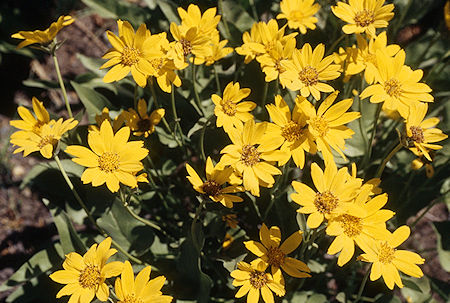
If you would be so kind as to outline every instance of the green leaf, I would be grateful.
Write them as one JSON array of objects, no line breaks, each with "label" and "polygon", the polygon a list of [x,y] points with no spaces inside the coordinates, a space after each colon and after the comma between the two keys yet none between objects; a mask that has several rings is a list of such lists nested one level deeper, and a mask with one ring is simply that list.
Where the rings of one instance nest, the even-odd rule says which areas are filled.
[{"label": "green leaf", "polygon": [[78,58],[85,68],[99,76],[102,76],[106,74],[106,70],[101,70],[100,67],[106,61],[103,59],[89,57],[79,53],[77,53],[76,56]]},{"label": "green leaf", "polygon": [[90,123],[95,123],[95,115],[100,114],[102,110],[105,106],[110,109],[113,107],[107,98],[93,89],[81,84],[71,81],[70,83],[75,90],[79,97],[81,101],[86,108]]},{"label": "green leaf", "polygon": [[169,22],[174,22],[178,24],[180,23],[180,19],[177,12],[177,6],[173,1],[167,0],[158,0],[157,3],[163,13],[166,17]]},{"label": "green leaf", "polygon": [[448,236],[448,233],[450,229],[450,221],[446,221],[442,222],[432,222],[432,226],[436,234],[437,240],[437,250],[440,263],[445,271],[450,272],[450,240]]},{"label": "green leaf", "polygon": [[132,4],[126,1],[116,0],[82,0],[83,3],[88,7],[95,13],[105,18],[117,19],[121,19],[126,20],[133,24],[135,27],[143,23],[148,19],[149,15],[147,10],[141,7]]},{"label": "green leaf", "polygon": [[313,294],[311,297],[310,296],[306,302],[307,303],[322,303],[327,302],[327,297],[325,295],[321,294]]},{"label": "green leaf", "polygon": [[425,276],[419,279],[418,278],[406,277],[402,278],[403,282],[405,286],[401,290],[402,295],[406,298],[411,302],[419,303],[426,302],[431,296],[431,290],[430,283],[427,277]]}]

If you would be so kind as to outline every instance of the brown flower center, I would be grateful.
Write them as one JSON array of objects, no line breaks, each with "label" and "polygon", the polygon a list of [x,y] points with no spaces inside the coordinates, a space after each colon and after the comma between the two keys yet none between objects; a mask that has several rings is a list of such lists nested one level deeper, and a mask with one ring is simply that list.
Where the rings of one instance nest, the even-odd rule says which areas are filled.
[{"label": "brown flower center", "polygon": [[286,69],[282,66],[281,61],[281,59],[280,59],[276,61],[275,64],[274,68],[279,72],[277,73],[281,73],[280,74],[286,71]]},{"label": "brown flower center", "polygon": [[139,60],[140,56],[141,53],[139,49],[136,49],[132,47],[125,46],[123,49],[121,57],[121,63],[126,66],[131,66],[137,64]]},{"label": "brown flower center", "polygon": [[316,68],[309,66],[305,66],[299,73],[299,78],[302,83],[306,86],[310,86],[314,85],[318,83],[318,80],[319,74]]},{"label": "brown flower center", "polygon": [[323,214],[330,214],[337,206],[339,202],[338,198],[335,195],[328,191],[322,192],[324,193],[317,192],[315,197],[314,204],[318,211],[319,212]]},{"label": "brown flower center", "polygon": [[181,46],[182,46],[183,54],[185,57],[192,53],[192,46],[191,41],[187,40],[183,38],[183,39],[180,40]]},{"label": "brown flower center", "polygon": [[148,119],[141,119],[137,122],[138,130],[138,131],[145,132],[150,130],[152,126],[152,122]]},{"label": "brown flower center", "polygon": [[87,265],[80,273],[79,278],[78,280],[80,285],[84,288],[95,289],[99,286],[102,281],[100,269],[95,265]]},{"label": "brown flower center", "polygon": [[317,132],[320,137],[322,137],[326,135],[329,129],[328,122],[322,117],[315,117],[309,121],[309,125]]},{"label": "brown flower center", "polygon": [[221,190],[221,186],[216,182],[212,180],[209,180],[203,183],[205,184],[202,185],[202,189],[205,193],[206,195],[215,197],[216,195],[220,194]]},{"label": "brown flower center", "polygon": [[135,294],[128,294],[124,299],[124,300],[118,302],[121,303],[141,303],[145,302],[139,297],[136,297]]},{"label": "brown flower center", "polygon": [[272,247],[270,248],[269,248],[267,253],[268,261],[269,264],[274,266],[276,267],[280,267],[283,263],[286,255],[282,252],[280,248],[276,247]]},{"label": "brown flower center", "polygon": [[250,280],[249,278],[250,283],[254,288],[259,289],[266,285],[268,281],[268,280],[267,276],[265,272],[255,271],[250,273]]},{"label": "brown flower center", "polygon": [[380,262],[384,264],[388,264],[391,263],[395,256],[395,249],[394,249],[387,244],[387,242],[385,242],[381,244],[379,253],[378,254],[378,258]]},{"label": "brown flower center", "polygon": [[257,150],[257,148],[253,145],[245,145],[242,149],[241,157],[240,160],[247,166],[252,166],[259,162],[260,160],[260,154]]},{"label": "brown flower center", "polygon": [[402,92],[401,88],[401,84],[397,79],[391,78],[391,79],[385,82],[384,84],[384,88],[387,94],[392,97],[398,97],[400,96]]},{"label": "brown flower center", "polygon": [[425,142],[424,141],[424,137],[423,130],[420,126],[412,126],[410,127],[411,135],[410,140],[414,142],[421,143]]},{"label": "brown flower center", "polygon": [[282,129],[282,135],[286,140],[290,142],[300,139],[302,135],[302,129],[298,123],[291,121],[289,123],[285,125]]},{"label": "brown flower center", "polygon": [[159,71],[162,67],[164,62],[163,58],[156,58],[151,60],[150,61],[150,62],[153,67],[156,71]]},{"label": "brown flower center", "polygon": [[344,231],[344,234],[350,237],[358,236],[361,233],[362,229],[362,225],[361,218],[346,214],[342,215],[340,215],[337,219],[339,222]]},{"label": "brown flower center", "polygon": [[227,101],[222,100],[221,104],[222,110],[225,114],[229,116],[233,116],[236,114],[237,110],[236,108],[237,108],[236,104],[229,100],[225,100]]},{"label": "brown flower center", "polygon": [[42,149],[45,145],[50,144],[54,146],[59,141],[52,135],[47,135],[43,137],[42,137],[39,143],[38,144],[39,149]]},{"label": "brown flower center", "polygon": [[99,168],[103,171],[110,173],[116,171],[119,167],[119,156],[117,153],[113,152],[105,152],[98,158]]},{"label": "brown flower center", "polygon": [[362,10],[355,14],[354,20],[356,25],[362,27],[366,27],[375,22],[375,16],[373,11],[365,9]]}]

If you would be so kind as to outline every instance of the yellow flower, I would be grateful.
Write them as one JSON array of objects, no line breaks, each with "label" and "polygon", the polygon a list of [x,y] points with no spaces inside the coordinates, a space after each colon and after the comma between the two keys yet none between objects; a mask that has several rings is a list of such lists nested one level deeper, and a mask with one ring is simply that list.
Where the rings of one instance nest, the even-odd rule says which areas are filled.
[{"label": "yellow flower", "polygon": [[415,253],[409,251],[395,249],[400,245],[410,236],[410,228],[405,225],[400,227],[395,231],[385,240],[374,241],[367,249],[363,248],[365,252],[359,257],[362,261],[372,263],[370,278],[371,281],[376,281],[381,275],[388,288],[392,290],[395,284],[402,289],[403,285],[398,270],[410,276],[418,278],[423,277],[423,271],[415,264],[423,264],[425,260]]},{"label": "yellow flower", "polygon": [[238,82],[235,83],[231,82],[224,88],[223,97],[214,94],[210,97],[215,105],[214,113],[217,117],[216,123],[217,127],[223,127],[227,133],[234,127],[242,127],[243,123],[253,118],[253,115],[248,112],[252,110],[256,107],[256,103],[249,101],[240,102],[249,95],[251,91],[249,88],[241,88]]},{"label": "yellow flower", "polygon": [[442,148],[442,146],[435,144],[430,144],[446,139],[448,136],[439,129],[435,127],[439,122],[439,118],[434,117],[424,120],[428,107],[428,105],[424,103],[417,103],[415,106],[411,107],[409,116],[406,120],[406,139],[409,149],[417,156],[423,155],[429,162],[433,161],[429,154],[429,150],[437,150]]},{"label": "yellow flower", "polygon": [[236,53],[240,55],[245,56],[244,61],[245,64],[247,64],[257,57],[256,56],[260,54],[260,53],[251,48],[250,45],[261,42],[261,38],[260,36],[258,23],[254,23],[250,29],[250,33],[248,32],[244,32],[242,36],[242,40],[243,42],[241,46],[235,48]]},{"label": "yellow flower", "polygon": [[311,177],[317,191],[315,191],[305,184],[295,181],[291,183],[296,192],[291,195],[292,200],[303,207],[296,211],[304,214],[309,214],[307,221],[307,225],[311,228],[316,228],[326,219],[337,216],[343,213],[350,213],[356,216],[363,216],[364,214],[359,207],[350,202],[354,199],[359,188],[359,184],[351,181],[347,168],[344,167],[338,170],[334,162],[327,162],[324,172],[315,162],[311,166]]},{"label": "yellow flower", "polygon": [[50,123],[50,118],[48,112],[43,105],[43,102],[39,101],[36,97],[32,97],[32,103],[33,109],[35,116],[27,109],[25,107],[21,106],[18,107],[17,111],[22,120],[14,120],[10,121],[10,125],[19,129],[26,131],[30,131],[39,134],[43,125]]},{"label": "yellow flower", "polygon": [[111,238],[108,237],[99,244],[93,244],[83,257],[77,253],[73,252],[66,255],[66,258],[63,264],[64,270],[57,271],[50,275],[50,278],[57,283],[66,284],[57,294],[56,298],[69,295],[70,297],[69,302],[90,303],[93,299],[95,295],[101,301],[107,301],[109,296],[109,289],[105,281],[105,279],[117,276],[122,272],[123,267],[123,263],[118,261],[106,263],[111,256],[115,254],[118,250],[110,248],[111,242]]},{"label": "yellow flower", "polygon": [[128,126],[135,136],[140,136],[144,135],[146,138],[155,131],[155,126],[158,125],[161,120],[164,116],[165,110],[161,108],[154,111],[148,116],[147,109],[147,102],[143,99],[139,99],[137,107],[137,112],[133,109],[130,108],[128,111],[124,111],[122,114],[126,124]]},{"label": "yellow flower", "polygon": [[320,92],[330,92],[335,91],[333,87],[320,81],[332,80],[338,78],[340,74],[340,66],[336,64],[332,64],[333,60],[333,54],[324,58],[325,48],[323,44],[319,44],[313,51],[309,43],[305,43],[301,50],[295,49],[291,60],[282,63],[283,67],[287,70],[280,75],[280,82],[282,86],[294,91],[299,90],[302,96],[307,97],[311,94],[316,100],[320,100]]},{"label": "yellow flower", "polygon": [[274,298],[273,293],[281,297],[285,295],[285,291],[284,286],[274,280],[271,274],[265,272],[268,265],[264,262],[260,262],[258,259],[249,264],[245,262],[239,262],[237,265],[238,269],[232,271],[230,275],[234,278],[233,282],[233,286],[237,287],[241,287],[234,297],[239,298],[247,295],[247,302],[258,303],[261,295],[265,303],[274,303]]},{"label": "yellow flower", "polygon": [[226,233],[225,237],[222,244],[222,248],[224,249],[228,249],[233,242],[234,240],[233,236],[228,233]]},{"label": "yellow flower", "polygon": [[236,228],[237,227],[239,222],[236,214],[229,214],[222,216],[222,221],[224,221],[228,227],[232,228]]},{"label": "yellow flower", "polygon": [[31,131],[19,131],[12,134],[10,142],[15,145],[20,146],[12,153],[24,152],[23,157],[28,156],[31,152],[39,151],[43,157],[50,159],[53,155],[54,150],[62,136],[68,131],[74,128],[79,122],[71,118],[65,121],[61,118],[57,121],[52,120],[50,123],[42,125],[38,133]]},{"label": "yellow flower", "polygon": [[197,192],[207,195],[209,198],[215,202],[219,202],[226,207],[230,208],[233,206],[233,202],[243,202],[242,198],[231,194],[243,191],[241,187],[232,185],[233,186],[222,187],[222,185],[229,181],[229,178],[233,171],[233,168],[229,167],[222,169],[214,166],[210,157],[207,158],[206,165],[206,180],[204,183],[194,169],[190,165],[186,163],[186,168],[189,175],[187,178]]},{"label": "yellow flower", "polygon": [[220,21],[221,17],[220,15],[216,15],[218,9],[214,7],[208,9],[202,14],[198,6],[194,4],[189,4],[187,11],[180,7],[177,8],[177,11],[181,19],[181,26],[183,30],[187,30],[194,27],[198,28],[199,33],[206,36],[217,32],[217,26]]},{"label": "yellow flower", "polygon": [[322,152],[325,162],[333,162],[332,148],[340,154],[342,158],[347,159],[341,150],[345,150],[345,139],[351,138],[354,133],[352,130],[344,125],[360,117],[361,116],[359,112],[346,112],[351,106],[354,100],[350,99],[345,99],[332,105],[337,96],[340,91],[336,91],[329,95],[320,105],[317,111],[312,104],[303,97],[299,96],[298,99],[299,106],[306,117],[306,122],[308,125],[308,130],[314,138],[317,145],[317,149]]},{"label": "yellow flower", "polygon": [[81,180],[84,184],[91,183],[93,187],[100,186],[106,182],[108,189],[112,192],[117,192],[119,189],[119,182],[133,188],[137,186],[137,179],[136,174],[143,169],[143,165],[140,161],[148,155],[148,150],[142,147],[144,141],[136,141],[128,142],[130,134],[130,128],[124,126],[114,135],[111,125],[108,121],[104,121],[101,126],[99,132],[89,132],[88,137],[88,143],[91,149],[77,145],[72,145],[67,147],[65,152],[75,157],[72,161],[88,168],[81,175]]},{"label": "yellow flower", "polygon": [[[414,159],[411,164],[411,168],[414,170],[418,170],[422,168],[425,165],[426,174],[427,178],[432,178],[434,174],[434,167],[432,166],[432,162],[425,158],[425,157],[422,153],[418,158]],[[429,152],[429,156],[430,156],[433,161],[435,153],[433,152]]]},{"label": "yellow flower", "polygon": [[71,24],[76,20],[70,16],[60,16],[57,21],[52,23],[50,27],[44,30],[26,31],[20,31],[16,33],[11,36],[13,38],[20,39],[24,39],[16,48],[19,49],[29,45],[37,43],[45,46],[54,40],[57,34],[62,28]]},{"label": "yellow flower", "polygon": [[228,134],[233,143],[222,149],[221,153],[224,154],[220,160],[220,164],[225,166],[230,165],[242,176],[244,188],[249,191],[255,196],[259,196],[259,186],[271,188],[275,181],[272,175],[280,175],[281,171],[272,165],[269,161],[277,161],[285,157],[284,152],[264,149],[261,145],[265,132],[266,126],[265,122],[256,124],[252,118],[244,124],[243,128],[232,128]]},{"label": "yellow flower", "polygon": [[330,236],[336,236],[328,249],[327,253],[333,255],[340,252],[337,264],[341,266],[345,265],[354,255],[355,247],[355,242],[360,248],[364,247],[373,239],[385,239],[389,234],[386,228],[385,222],[394,216],[394,212],[385,209],[381,210],[388,200],[387,194],[379,195],[373,198],[369,199],[370,189],[368,186],[366,190],[359,193],[354,202],[355,206],[361,208],[361,213],[357,215],[350,212],[346,212],[329,219],[326,233]]},{"label": "yellow flower", "polygon": [[280,41],[276,41],[275,46],[271,50],[264,54],[257,57],[256,60],[260,63],[262,70],[265,74],[265,81],[268,82],[272,81],[278,78],[285,70],[283,66],[283,62],[291,59],[295,48],[296,43],[296,39],[292,37],[292,38],[287,40],[285,44]]},{"label": "yellow flower", "polygon": [[285,152],[286,157],[278,162],[278,166],[284,166],[289,160],[292,157],[295,163],[298,167],[303,168],[305,161],[305,151],[314,154],[317,149],[313,136],[307,131],[306,117],[300,109],[297,101],[293,110],[292,115],[287,104],[279,94],[275,98],[275,104],[265,105],[273,122],[267,125],[266,134],[262,144],[265,148],[274,150],[280,147],[281,150]]},{"label": "yellow flower", "polygon": [[111,118],[110,113],[108,108],[104,107],[102,110],[101,114],[97,114],[95,117],[96,123],[96,125],[89,125],[89,128],[88,126],[89,131],[99,131],[101,125],[105,120],[111,123],[112,125],[113,131],[114,133],[121,128],[124,122],[124,118],[122,113],[118,115],[113,119]]},{"label": "yellow flower", "polygon": [[106,74],[103,79],[104,83],[109,83],[123,79],[131,72],[134,80],[140,87],[145,87],[147,83],[147,76],[155,72],[149,61],[148,52],[158,44],[160,37],[156,35],[151,36],[145,24],[141,24],[136,33],[128,21],[117,20],[119,36],[107,30],[108,39],[112,46],[102,58],[109,60],[100,67],[100,69],[112,67]]},{"label": "yellow flower", "polygon": [[376,32],[376,28],[383,28],[388,26],[388,22],[392,19],[394,15],[393,10],[395,5],[391,4],[383,5],[386,0],[349,0],[349,4],[342,2],[338,2],[336,6],[331,7],[333,13],[339,18],[348,24],[344,25],[342,29],[344,33],[349,34],[355,33],[359,34],[364,32],[371,36],[375,36]]},{"label": "yellow flower", "polygon": [[449,31],[450,29],[450,1],[448,0],[447,0],[445,5],[444,8],[444,17],[446,26]]},{"label": "yellow flower", "polygon": [[321,6],[313,1],[315,0],[283,0],[280,4],[281,13],[277,15],[276,19],[287,19],[288,23],[288,27],[292,29],[299,29],[302,34],[306,34],[308,28],[314,30],[316,27],[315,23],[317,23],[318,19],[312,15],[316,14],[319,10]]},{"label": "yellow flower", "polygon": [[310,270],[307,265],[303,262],[288,256],[287,255],[294,251],[300,244],[302,240],[302,231],[295,232],[280,245],[281,239],[281,232],[278,226],[271,226],[270,231],[264,223],[263,223],[259,233],[261,242],[249,241],[244,242],[247,249],[261,259],[266,263],[271,266],[271,270],[273,277],[279,277],[281,280],[281,284],[284,285],[284,279],[281,273],[280,268],[289,275],[298,278],[302,278],[311,277]]},{"label": "yellow flower", "polygon": [[201,59],[203,59],[206,66],[209,66],[213,64],[221,59],[225,57],[229,54],[233,52],[233,48],[231,47],[225,47],[229,40],[225,40],[219,41],[219,36],[215,36],[217,37],[213,40],[211,42],[208,46],[207,51],[204,58]]},{"label": "yellow flower", "polygon": [[166,279],[163,275],[150,280],[151,266],[148,266],[143,269],[134,277],[133,269],[129,261],[125,261],[120,278],[116,278],[115,283],[115,292],[119,300],[118,303],[134,303],[149,302],[168,303],[172,302],[173,298],[167,295],[163,295],[161,291]]},{"label": "yellow flower", "polygon": [[424,83],[418,83],[424,74],[421,69],[413,71],[410,67],[404,65],[405,57],[405,52],[401,50],[392,58],[383,52],[379,50],[376,53],[377,71],[375,75],[375,79],[377,83],[366,88],[360,95],[361,100],[370,96],[370,102],[375,103],[384,102],[383,107],[389,110],[397,110],[403,118],[407,118],[409,111],[409,107],[421,101],[426,102],[433,102],[434,98],[430,93],[432,89]]}]

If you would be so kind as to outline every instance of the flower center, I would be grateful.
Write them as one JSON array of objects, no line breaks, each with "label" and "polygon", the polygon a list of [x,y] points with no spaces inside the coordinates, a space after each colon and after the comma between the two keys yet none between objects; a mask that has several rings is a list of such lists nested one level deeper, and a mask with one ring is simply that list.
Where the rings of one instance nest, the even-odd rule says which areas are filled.
[{"label": "flower center", "polygon": [[268,281],[268,280],[267,276],[265,272],[255,271],[251,273],[250,274],[250,280],[249,278],[250,283],[254,288],[259,289],[266,285]]},{"label": "flower center", "polygon": [[302,83],[304,83],[305,86],[310,86],[314,85],[318,83],[318,79],[319,75],[317,69],[313,67],[309,66],[305,66],[299,73],[299,78]]},{"label": "flower center", "polygon": [[330,192],[328,191],[322,192],[324,193],[317,192],[315,197],[314,204],[318,211],[319,212],[323,214],[330,214],[337,206],[339,201],[337,197]]},{"label": "flower center", "polygon": [[135,294],[128,294],[124,299],[123,301],[119,301],[119,303],[141,303],[145,302],[139,297],[136,297]]},{"label": "flower center", "polygon": [[156,58],[151,60],[150,61],[150,62],[153,67],[156,71],[159,71],[162,67],[164,62],[163,58]]},{"label": "flower center", "polygon": [[35,124],[34,123],[32,131],[35,133],[39,134],[40,132],[41,127],[45,124],[46,124],[46,123],[39,120],[37,120]]},{"label": "flower center", "polygon": [[290,13],[290,19],[298,21],[301,21],[304,17],[304,15],[301,10],[295,10]]},{"label": "flower center", "polygon": [[286,140],[290,142],[300,139],[300,138],[302,134],[302,129],[299,124],[296,123],[292,121],[289,122],[289,123],[282,128],[282,135]]},{"label": "flower center", "polygon": [[326,135],[329,129],[329,127],[327,121],[321,117],[315,117],[309,121],[309,125],[317,132],[320,137],[322,137]]},{"label": "flower center", "polygon": [[260,154],[257,150],[257,148],[253,145],[245,145],[242,149],[241,157],[240,160],[247,166],[252,166],[259,162],[260,160]]},{"label": "flower center", "polygon": [[411,132],[412,136],[411,134],[410,140],[418,143],[422,143],[424,142],[424,138],[423,129],[419,126],[411,126],[410,128]]},{"label": "flower center", "polygon": [[125,46],[122,52],[121,59],[121,63],[126,66],[131,66],[137,64],[139,60],[141,52],[139,51],[141,50],[135,49],[136,48]]},{"label": "flower center", "polygon": [[180,40],[181,46],[182,46],[183,54],[185,57],[192,53],[192,46],[191,41],[187,40],[183,38],[183,39]]},{"label": "flower center", "polygon": [[342,215],[340,215],[337,219],[339,222],[344,231],[344,234],[350,237],[358,236],[361,232],[362,228],[361,218],[346,214]]},{"label": "flower center", "polygon": [[152,125],[152,122],[148,119],[141,119],[137,122],[138,130],[138,131],[145,132],[145,131],[149,131]]},{"label": "flower center", "polygon": [[202,186],[202,190],[204,191],[206,195],[215,197],[216,195],[220,194],[221,188],[221,186],[216,182],[212,180],[207,180],[209,181],[204,182]]},{"label": "flower center", "polygon": [[385,242],[381,244],[380,249],[378,254],[378,258],[380,262],[384,264],[388,264],[391,263],[395,256],[395,249],[394,249],[387,244],[387,242]]},{"label": "flower center", "polygon": [[38,145],[39,149],[42,149],[45,145],[49,144],[54,145],[59,141],[56,139],[55,139],[53,135],[47,135],[43,137],[42,137]]},{"label": "flower center", "polygon": [[362,10],[355,14],[354,20],[356,25],[362,27],[366,27],[375,22],[375,16],[373,11],[365,9]]},{"label": "flower center", "polygon": [[225,101],[222,101],[221,104],[222,110],[226,115],[230,116],[234,116],[237,111],[236,106],[237,108],[236,104],[229,100]]},{"label": "flower center", "polygon": [[105,152],[98,158],[99,168],[103,171],[110,173],[116,171],[119,167],[119,156],[117,153],[113,152]]},{"label": "flower center", "polygon": [[276,267],[280,267],[283,263],[285,258],[285,254],[277,247],[273,247],[269,248],[267,253],[268,261],[269,264],[274,266]]},{"label": "flower center", "polygon": [[387,94],[392,97],[399,97],[402,91],[400,82],[397,80],[392,78],[384,83],[384,88]]},{"label": "flower center", "polygon": [[80,285],[84,288],[95,289],[98,287],[102,280],[101,275],[100,269],[95,265],[87,265],[80,273],[79,278],[78,280]]}]

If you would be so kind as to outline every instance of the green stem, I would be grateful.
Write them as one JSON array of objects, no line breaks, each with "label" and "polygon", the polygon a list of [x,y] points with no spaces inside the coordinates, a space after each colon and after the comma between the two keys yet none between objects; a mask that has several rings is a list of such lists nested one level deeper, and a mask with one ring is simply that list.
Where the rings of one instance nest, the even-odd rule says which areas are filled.
[{"label": "green stem", "polygon": [[[71,190],[77,201],[83,209],[91,222],[105,238],[109,236],[105,230],[99,226],[93,217],[88,210],[85,204],[79,195],[74,186],[63,167],[58,155],[54,155],[54,158],[61,173],[67,184]],[[131,255],[123,248],[113,239],[112,240],[113,245],[120,251],[128,258],[134,262],[138,264],[143,264],[144,262],[137,258]]]},{"label": "green stem", "polygon": [[268,82],[265,81],[264,87],[263,90],[263,94],[261,102],[261,107],[264,108],[266,99],[267,99],[268,89]]},{"label": "green stem", "polygon": [[61,74],[60,69],[57,58],[55,51],[54,53],[53,51],[52,55],[54,62],[56,72],[60,87],[62,92],[66,107],[67,110],[70,118],[74,118],[73,117],[72,111],[68,100],[67,94],[63,80]]},{"label": "green stem", "polygon": [[217,92],[220,96],[222,92],[221,89],[220,81],[218,76],[217,67],[215,63],[213,65],[214,74],[217,88]]},{"label": "green stem", "polygon": [[201,251],[201,247],[199,247],[198,243],[193,239],[196,239],[197,238],[195,234],[195,225],[197,222],[200,216],[201,212],[203,208],[206,203],[206,200],[204,199],[200,199],[200,205],[197,207],[192,224],[191,225],[191,235],[193,243],[199,253]]},{"label": "green stem", "polygon": [[207,120],[203,126],[201,133],[200,140],[200,145],[202,161],[206,161],[206,157],[204,147],[204,140],[206,129],[210,121],[214,116],[215,115],[211,115]]},{"label": "green stem", "polygon": [[431,208],[439,202],[440,202],[442,197],[446,196],[449,192],[450,191],[447,191],[443,193],[443,195],[431,201],[431,202],[427,207],[414,221],[410,226],[411,229],[413,229],[418,222],[422,219]]},{"label": "green stem", "polygon": [[218,2],[218,8],[222,18],[221,19],[221,20],[224,25],[226,39],[229,41],[231,41],[232,35],[231,37],[231,32],[230,32],[226,18],[225,13],[223,9],[223,2],[224,1],[220,0]]},{"label": "green stem", "polygon": [[330,47],[328,50],[326,55],[328,55],[332,53],[333,53],[334,50],[337,46],[347,35],[348,34],[342,34],[338,39],[334,41],[334,42]]},{"label": "green stem", "polygon": [[352,303],[356,303],[361,299],[363,291],[367,282],[370,272],[370,270],[367,270],[361,284],[357,294],[357,296],[354,302]]},{"label": "green stem", "polygon": [[[192,67],[192,82],[194,94],[196,104],[198,108],[197,110],[201,116],[205,116],[204,112],[203,111],[200,98],[197,90],[196,81],[196,66],[193,62]],[[195,62],[195,57],[194,60]]]},{"label": "green stem", "polygon": [[376,133],[378,122],[380,115],[382,107],[382,103],[380,103],[377,105],[377,109],[375,115],[373,127],[370,139],[368,143],[368,149],[363,162],[364,170],[370,161],[372,150],[373,141]]},{"label": "green stem", "polygon": [[251,5],[252,13],[253,17],[256,22],[259,20],[258,15],[254,1],[255,0],[249,0],[249,4]]},{"label": "green stem", "polygon": [[180,119],[178,117],[176,108],[175,97],[174,88],[172,84],[171,97],[171,102],[172,110],[174,118],[176,125],[174,131],[175,133],[177,129],[178,129],[181,138],[181,142],[184,147],[185,144],[183,134],[180,123],[179,124]]},{"label": "green stem", "polygon": [[390,160],[403,146],[400,142],[388,155],[382,162],[377,171],[375,176],[376,178],[380,178],[387,164]]}]

